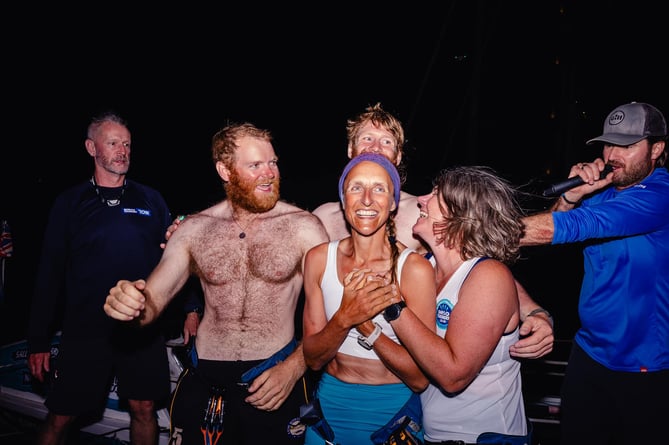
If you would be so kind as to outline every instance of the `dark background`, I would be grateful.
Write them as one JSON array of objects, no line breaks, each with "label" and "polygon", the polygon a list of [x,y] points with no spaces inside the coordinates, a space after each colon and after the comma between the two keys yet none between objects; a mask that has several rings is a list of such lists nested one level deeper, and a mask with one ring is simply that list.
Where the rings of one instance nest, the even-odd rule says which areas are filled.
[{"label": "dark background", "polygon": [[[53,198],[67,187],[90,177],[93,165],[83,146],[88,119],[101,110],[114,109],[127,118],[133,138],[131,177],[161,190],[175,215],[197,211],[223,198],[221,185],[210,158],[210,137],[228,121],[251,121],[273,131],[282,177],[282,197],[312,211],[320,203],[337,199],[336,181],[346,161],[346,120],[377,101],[403,121],[406,132],[407,191],[418,195],[430,191],[431,180],[441,168],[456,164],[490,165],[522,190],[535,195],[524,203],[529,211],[542,209],[550,203],[538,195],[548,184],[564,179],[571,164],[599,157],[599,150],[585,147],[584,141],[599,134],[605,117],[615,106],[632,101],[649,102],[667,113],[669,101],[665,86],[666,28],[664,12],[644,2],[477,1],[412,2],[395,7],[387,3],[237,4],[225,2],[210,8],[191,3],[145,5],[135,10],[108,3],[76,9],[63,4],[3,6],[3,117],[0,198],[0,217],[10,221],[15,254],[5,261],[5,295],[1,307],[3,339],[23,338],[42,234]],[[557,337],[570,337],[576,325],[576,304],[582,269],[579,246],[528,248],[514,271],[538,301],[555,314]]]}]

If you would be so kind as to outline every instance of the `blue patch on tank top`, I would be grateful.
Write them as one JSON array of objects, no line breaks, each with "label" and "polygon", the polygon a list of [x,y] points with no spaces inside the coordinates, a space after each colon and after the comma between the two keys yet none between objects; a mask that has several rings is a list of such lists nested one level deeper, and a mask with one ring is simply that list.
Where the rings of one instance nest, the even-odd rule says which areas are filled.
[{"label": "blue patch on tank top", "polygon": [[447,329],[450,316],[453,306],[448,299],[442,299],[437,303],[436,320],[437,328],[445,330]]}]

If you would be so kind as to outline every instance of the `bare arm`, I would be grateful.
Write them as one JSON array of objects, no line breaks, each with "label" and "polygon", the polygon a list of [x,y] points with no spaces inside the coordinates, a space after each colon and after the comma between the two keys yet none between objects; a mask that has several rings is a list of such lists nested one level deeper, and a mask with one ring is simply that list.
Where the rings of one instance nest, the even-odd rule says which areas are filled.
[{"label": "bare arm", "polygon": [[392,322],[393,328],[422,369],[435,383],[448,392],[456,392],[467,386],[478,374],[496,347],[503,333],[511,326],[519,321],[517,296],[512,275],[508,269],[497,261],[489,260],[481,263],[474,268],[460,290],[460,297],[451,314],[445,338],[438,336],[409,310],[404,309],[398,319]]},{"label": "bare arm", "polygon": [[[434,279],[434,270],[431,264],[420,254],[413,254],[408,257],[402,270],[401,283],[401,293],[407,305],[416,316],[428,327],[434,329],[435,315],[435,303],[436,287]],[[404,346],[396,343],[384,335],[379,338],[374,344],[374,350],[385,365],[414,391],[418,392],[424,390],[429,382],[426,376]],[[373,329],[372,322],[366,322],[366,331],[361,331],[364,336],[369,336]]]},{"label": "bare arm", "polygon": [[609,173],[606,177],[600,177],[605,165],[604,161],[598,158],[590,163],[579,163],[573,166],[570,171],[569,177],[579,176],[583,179],[584,183],[569,190],[556,200],[548,211],[539,213],[525,217],[522,220],[525,226],[525,231],[520,243],[521,246],[532,246],[549,244],[552,242],[554,234],[554,226],[552,212],[558,212],[569,211],[576,207],[585,196],[610,185],[612,180],[613,173]]},{"label": "bare arm", "polygon": [[186,232],[189,232],[189,227],[184,227],[173,239],[165,249],[160,261],[146,280],[137,280],[133,282],[121,280],[110,290],[104,305],[104,310],[107,315],[118,320],[126,321],[137,319],[142,326],[155,321],[172,299],[185,283],[190,275],[189,266],[190,257],[187,242]]},{"label": "bare arm", "polygon": [[522,324],[520,328],[520,334],[523,338],[510,347],[510,352],[512,356],[520,358],[540,358],[552,352],[553,348],[554,336],[553,321],[547,312],[532,299],[524,287],[516,280],[515,283],[518,296]]}]

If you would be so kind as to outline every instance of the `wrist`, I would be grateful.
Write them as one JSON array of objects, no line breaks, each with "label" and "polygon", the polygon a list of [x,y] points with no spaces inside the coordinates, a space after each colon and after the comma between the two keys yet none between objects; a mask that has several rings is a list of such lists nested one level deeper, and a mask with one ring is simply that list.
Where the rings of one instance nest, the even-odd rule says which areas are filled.
[{"label": "wrist", "polygon": [[194,308],[189,311],[188,310],[187,316],[196,315],[199,319],[203,314],[203,310],[200,308]]},{"label": "wrist", "polygon": [[539,316],[539,314],[544,314],[544,315],[550,324],[553,329],[554,325],[554,320],[550,312],[545,309],[541,308],[536,308],[527,314],[525,318],[526,319],[532,316]]},{"label": "wrist", "polygon": [[374,323],[375,327],[374,331],[370,335],[366,337],[362,335],[358,336],[358,343],[364,348],[368,350],[372,349],[375,342],[380,336],[382,332],[382,327],[378,323]]},{"label": "wrist", "polygon": [[569,197],[566,196],[566,192],[561,194],[561,198],[564,199],[562,200],[568,204],[576,206],[580,201],[580,199],[574,201],[567,198]]}]

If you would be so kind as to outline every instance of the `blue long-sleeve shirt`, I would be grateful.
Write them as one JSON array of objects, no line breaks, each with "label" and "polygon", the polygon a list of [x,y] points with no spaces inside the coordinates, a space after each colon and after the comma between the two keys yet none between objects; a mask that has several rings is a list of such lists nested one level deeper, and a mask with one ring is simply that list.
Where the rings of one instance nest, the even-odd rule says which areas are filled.
[{"label": "blue long-sleeve shirt", "polygon": [[554,231],[553,244],[589,241],[584,249],[584,274],[579,301],[579,314],[581,325],[574,339],[593,359],[612,370],[634,372],[669,369],[669,174],[665,168],[656,168],[652,174],[635,186],[619,191],[611,187],[583,201],[580,207],[567,212],[553,212]]},{"label": "blue long-sleeve shirt", "polygon": [[28,332],[28,345],[31,353],[48,351],[58,308],[63,307],[62,336],[73,338],[103,338],[109,336],[116,322],[104,313],[103,304],[110,290],[119,279],[133,280],[147,277],[160,260],[162,253],[160,244],[172,219],[164,198],[155,190],[128,179],[119,205],[111,207],[102,202],[90,180],[75,186],[57,196],[51,210],[45,232],[33,299]]}]

